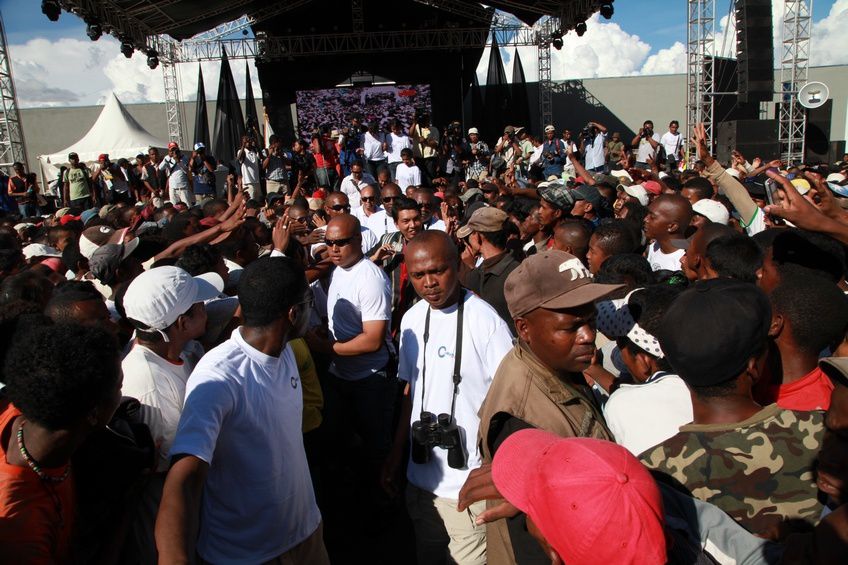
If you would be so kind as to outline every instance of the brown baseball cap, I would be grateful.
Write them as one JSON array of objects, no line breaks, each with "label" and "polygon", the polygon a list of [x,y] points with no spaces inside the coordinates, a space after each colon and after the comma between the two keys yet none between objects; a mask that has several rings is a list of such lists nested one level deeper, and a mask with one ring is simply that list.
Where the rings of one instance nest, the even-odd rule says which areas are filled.
[{"label": "brown baseball cap", "polygon": [[594,283],[590,273],[577,258],[570,254],[556,250],[547,250],[531,256],[524,260],[505,280],[504,293],[511,316],[517,318],[538,308],[555,309],[573,308],[591,303],[624,286]]},{"label": "brown baseball cap", "polygon": [[459,239],[463,239],[468,236],[473,232],[498,232],[503,230],[504,221],[505,223],[509,216],[503,211],[498,208],[486,206],[479,208],[472,214],[467,223],[458,229],[456,233]]}]

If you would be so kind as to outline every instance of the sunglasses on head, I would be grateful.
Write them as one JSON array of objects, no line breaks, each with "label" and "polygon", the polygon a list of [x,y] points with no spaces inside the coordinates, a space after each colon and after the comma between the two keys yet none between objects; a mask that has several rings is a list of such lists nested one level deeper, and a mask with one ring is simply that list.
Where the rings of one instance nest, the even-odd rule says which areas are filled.
[{"label": "sunglasses on head", "polygon": [[325,239],[324,243],[329,247],[343,247],[349,245],[355,238],[355,236],[347,238],[333,240],[329,239]]},{"label": "sunglasses on head", "polygon": [[348,205],[341,204],[337,204],[337,205],[330,206],[331,209],[335,211],[349,211],[351,207]]}]

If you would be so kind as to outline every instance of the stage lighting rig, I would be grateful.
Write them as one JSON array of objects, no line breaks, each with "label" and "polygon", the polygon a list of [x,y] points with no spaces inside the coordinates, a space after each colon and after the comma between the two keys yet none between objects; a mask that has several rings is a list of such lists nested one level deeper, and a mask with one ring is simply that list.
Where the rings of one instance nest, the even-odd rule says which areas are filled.
[{"label": "stage lighting rig", "polygon": [[148,67],[152,70],[157,68],[159,64],[158,54],[156,50],[150,48],[147,52],[147,63]]},{"label": "stage lighting rig", "polygon": [[41,7],[42,13],[51,21],[58,21],[61,11],[61,7],[58,0],[42,0]]},{"label": "stage lighting rig", "polygon": [[134,52],[134,47],[130,41],[124,38],[121,43],[120,50],[123,55],[127,58],[131,58]]},{"label": "stage lighting rig", "polygon": [[601,5],[599,11],[602,17],[608,20],[611,19],[614,13],[614,9],[613,2],[611,1]]},{"label": "stage lighting rig", "polygon": [[93,19],[86,18],[85,21],[87,25],[86,30],[87,35],[91,41],[95,41],[99,40],[103,33],[103,29],[101,24],[97,20]]},{"label": "stage lighting rig", "polygon": [[581,37],[586,33],[587,29],[587,25],[585,21],[582,21],[577,24],[574,29],[578,37]]},{"label": "stage lighting rig", "polygon": [[552,43],[553,47],[557,50],[561,50],[563,46],[563,39],[560,37],[557,37],[553,38]]}]

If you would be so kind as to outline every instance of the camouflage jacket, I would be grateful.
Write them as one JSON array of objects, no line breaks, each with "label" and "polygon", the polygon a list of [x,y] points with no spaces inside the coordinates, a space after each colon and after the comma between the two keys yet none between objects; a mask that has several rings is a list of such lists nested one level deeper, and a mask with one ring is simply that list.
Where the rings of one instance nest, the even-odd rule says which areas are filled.
[{"label": "camouflage jacket", "polygon": [[782,409],[773,403],[745,421],[729,425],[706,425],[690,424],[681,427],[678,434],[643,453],[640,458],[648,467],[666,475],[698,499],[711,503],[722,509],[753,533],[785,532],[785,526],[800,519],[812,525],[818,522],[822,508],[815,480],[814,465],[824,434],[823,412],[799,412]]}]

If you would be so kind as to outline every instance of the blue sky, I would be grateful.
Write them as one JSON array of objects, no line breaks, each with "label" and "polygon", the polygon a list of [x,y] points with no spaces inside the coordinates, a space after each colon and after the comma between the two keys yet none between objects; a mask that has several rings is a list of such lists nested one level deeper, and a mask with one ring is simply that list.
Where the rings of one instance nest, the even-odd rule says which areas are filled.
[{"label": "blue sky", "polygon": [[[51,22],[41,13],[39,0],[0,0],[21,106],[53,106],[95,104],[101,102],[109,91],[114,91],[126,102],[158,101],[162,99],[161,72],[147,70],[144,57],[138,53],[129,61],[119,54],[117,41],[107,35],[97,42],[90,42],[85,33],[85,23],[74,15],[63,12],[58,22]],[[589,31],[580,39],[572,32],[565,37],[565,47],[560,51],[553,51],[553,79],[685,72],[686,0],[615,0],[615,15],[609,22],[596,16],[589,22]],[[813,18],[818,27],[814,37],[814,64],[842,64],[848,62],[848,0],[815,0]],[[193,64],[181,71],[182,91],[191,97],[196,90],[197,65]],[[203,63],[203,69],[207,92],[214,90],[217,77],[217,63]],[[521,52],[528,80],[535,80],[535,49],[529,47],[527,52]],[[717,16],[727,15],[732,0],[717,0]],[[237,84],[244,81],[244,66],[236,64],[233,68]],[[507,76],[511,76],[511,53],[505,52],[503,57],[507,67]],[[258,87],[255,71],[251,71],[255,91]],[[85,71],[85,81],[79,81],[80,71]],[[482,59],[485,68],[486,52]]]}]

